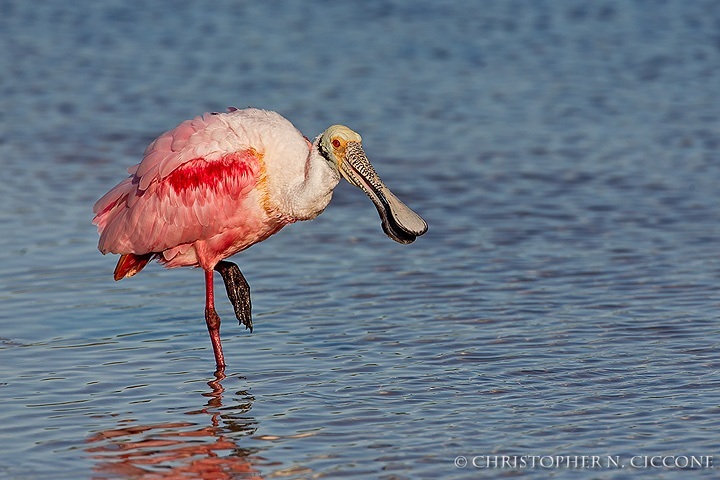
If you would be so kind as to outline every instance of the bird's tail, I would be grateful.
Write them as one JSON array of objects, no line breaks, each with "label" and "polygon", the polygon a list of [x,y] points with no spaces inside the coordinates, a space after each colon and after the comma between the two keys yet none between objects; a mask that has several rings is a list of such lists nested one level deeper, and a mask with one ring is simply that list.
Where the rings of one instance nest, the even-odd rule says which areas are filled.
[{"label": "bird's tail", "polygon": [[117,281],[123,278],[130,277],[136,274],[142,270],[148,262],[152,259],[155,254],[153,253],[138,255],[130,253],[121,255],[114,271],[114,279]]}]

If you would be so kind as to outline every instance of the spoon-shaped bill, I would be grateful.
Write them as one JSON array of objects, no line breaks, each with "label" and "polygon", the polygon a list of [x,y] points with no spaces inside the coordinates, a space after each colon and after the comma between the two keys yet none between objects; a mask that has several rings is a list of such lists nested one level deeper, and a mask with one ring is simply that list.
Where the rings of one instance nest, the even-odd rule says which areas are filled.
[{"label": "spoon-shaped bill", "polygon": [[412,243],[416,238],[427,231],[427,224],[421,217],[402,202],[387,188],[378,175],[367,158],[359,142],[347,142],[346,155],[340,167],[341,174],[348,182],[363,190],[373,202],[380,216],[384,232],[391,238],[399,243],[406,244]]}]

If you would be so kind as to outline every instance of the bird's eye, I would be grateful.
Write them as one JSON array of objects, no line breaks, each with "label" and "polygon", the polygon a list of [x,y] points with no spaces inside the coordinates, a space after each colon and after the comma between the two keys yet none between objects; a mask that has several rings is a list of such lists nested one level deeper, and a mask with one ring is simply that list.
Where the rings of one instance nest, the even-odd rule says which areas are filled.
[{"label": "bird's eye", "polygon": [[333,139],[332,142],[333,147],[335,148],[339,148],[341,146],[341,142],[337,139]]}]

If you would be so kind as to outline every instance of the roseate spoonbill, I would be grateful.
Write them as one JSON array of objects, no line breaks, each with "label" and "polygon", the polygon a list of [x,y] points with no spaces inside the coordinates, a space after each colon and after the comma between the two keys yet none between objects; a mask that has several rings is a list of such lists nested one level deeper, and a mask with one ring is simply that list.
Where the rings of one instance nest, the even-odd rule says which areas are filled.
[{"label": "roseate spoonbill", "polygon": [[220,272],[238,320],[252,331],[251,306],[249,286],[236,264],[225,259],[263,240],[293,222],[313,219],[325,209],[341,176],[365,192],[374,203],[380,215],[384,232],[396,242],[408,244],[427,231],[427,225],[424,220],[393,195],[380,179],[364,153],[359,134],[342,125],[332,125],[311,143],[287,119],[272,111],[229,108],[227,113],[208,113],[186,121],[160,136],[148,146],[140,163],[127,169],[130,175],[94,204],[94,217],[100,236],[98,248],[103,253],[121,254],[114,272],[115,281],[135,275],[153,258],[169,268],[187,266],[204,269],[206,294],[205,317],[218,370],[225,366],[220,337],[220,319],[214,307],[213,270]]}]

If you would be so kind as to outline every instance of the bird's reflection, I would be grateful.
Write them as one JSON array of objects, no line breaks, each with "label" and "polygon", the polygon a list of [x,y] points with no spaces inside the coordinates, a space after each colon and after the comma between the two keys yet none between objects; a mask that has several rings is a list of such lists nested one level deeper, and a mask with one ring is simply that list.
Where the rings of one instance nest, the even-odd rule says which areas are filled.
[{"label": "bird's reflection", "polygon": [[253,434],[256,430],[256,421],[248,415],[253,399],[247,392],[237,392],[242,399],[236,406],[223,405],[224,388],[221,381],[225,378],[224,372],[215,372],[215,379],[207,383],[212,390],[202,395],[209,399],[203,408],[185,413],[192,416],[203,415],[202,420],[171,422],[146,425],[127,424],[118,428],[98,432],[88,440],[91,444],[86,450],[96,462],[95,469],[99,475],[118,476],[129,476],[146,479],[195,478],[202,479],[253,479],[261,478],[251,462],[251,456],[256,450],[241,448],[236,441],[240,437]]}]

